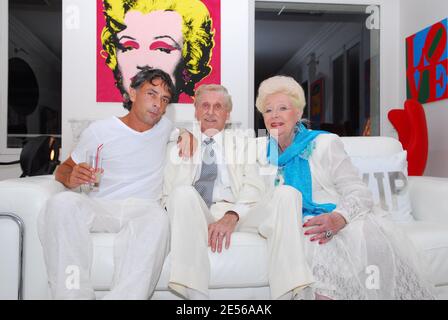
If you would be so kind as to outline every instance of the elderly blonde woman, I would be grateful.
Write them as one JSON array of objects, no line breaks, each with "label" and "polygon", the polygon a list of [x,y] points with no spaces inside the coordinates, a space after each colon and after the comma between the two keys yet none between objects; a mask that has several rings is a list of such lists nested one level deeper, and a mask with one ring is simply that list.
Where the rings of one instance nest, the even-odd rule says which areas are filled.
[{"label": "elderly blonde woman", "polygon": [[303,218],[306,256],[316,281],[313,287],[313,298],[322,299],[428,299],[433,298],[433,286],[427,281],[409,240],[403,235],[388,221],[373,213],[373,202],[371,194],[366,185],[362,182],[344,149],[341,139],[336,135],[320,131],[308,130],[301,122],[305,102],[303,88],[291,77],[276,76],[266,80],[260,85],[256,105],[258,109],[263,115],[265,124],[270,134],[259,155],[260,164],[276,168],[275,173],[267,176],[266,181],[271,188],[282,184],[291,186],[300,191],[302,198],[302,212],[296,212]]}]

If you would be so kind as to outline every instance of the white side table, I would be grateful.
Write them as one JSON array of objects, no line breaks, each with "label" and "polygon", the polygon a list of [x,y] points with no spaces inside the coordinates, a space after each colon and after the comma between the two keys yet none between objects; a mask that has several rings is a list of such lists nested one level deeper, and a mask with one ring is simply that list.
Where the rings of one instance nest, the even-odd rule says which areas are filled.
[{"label": "white side table", "polygon": [[21,218],[16,215],[9,213],[0,213],[0,300],[23,300],[23,256],[24,224]]}]

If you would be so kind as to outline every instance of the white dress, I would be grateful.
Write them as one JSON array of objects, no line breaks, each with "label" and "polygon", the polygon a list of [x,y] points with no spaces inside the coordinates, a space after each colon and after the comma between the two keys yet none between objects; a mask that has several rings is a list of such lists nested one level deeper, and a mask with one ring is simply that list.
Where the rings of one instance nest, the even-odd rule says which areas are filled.
[{"label": "white dress", "polygon": [[[332,299],[343,300],[352,299],[356,300],[369,299],[433,299],[435,295],[434,287],[425,271],[425,261],[419,256],[410,239],[389,220],[381,216],[373,205],[372,195],[359,176],[357,170],[352,164],[339,137],[333,134],[322,134],[315,139],[315,147],[309,159],[312,178],[313,202],[318,203],[333,203],[337,205],[336,211],[342,214],[348,223],[331,241],[323,245],[310,241],[308,236],[304,249],[315,279],[313,292]],[[267,164],[265,147],[258,148],[258,161],[264,169],[266,182],[270,189],[275,188],[276,170],[271,170],[271,174],[266,174],[266,168],[273,167]]]}]

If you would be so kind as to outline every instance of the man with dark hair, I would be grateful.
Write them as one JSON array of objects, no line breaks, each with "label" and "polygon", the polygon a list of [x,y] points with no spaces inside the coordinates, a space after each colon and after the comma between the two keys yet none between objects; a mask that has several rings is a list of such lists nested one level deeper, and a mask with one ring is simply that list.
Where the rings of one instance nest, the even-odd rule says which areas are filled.
[{"label": "man with dark hair", "polygon": [[[169,221],[166,213],[160,204],[166,149],[173,126],[170,120],[163,116],[174,91],[173,84],[169,76],[161,70],[143,68],[133,79],[129,92],[130,98],[129,113],[122,118],[114,117],[93,122],[82,134],[79,142],[69,157],[56,171],[56,180],[71,189],[95,182],[94,169],[85,162],[86,154],[101,151],[97,159],[102,158],[102,177],[98,190],[91,191],[87,194],[68,191],[57,194],[48,200],[46,208],[39,217],[39,235],[43,246],[49,282],[53,298],[58,299],[95,299],[94,289],[90,280],[90,271],[92,260],[92,245],[89,232],[105,232],[118,233],[114,243],[114,254],[115,270],[111,290],[104,298],[109,299],[147,299],[155,289],[168,250],[169,230]],[[74,274],[79,278],[68,281]]]},{"label": "man with dark hair", "polygon": [[[146,82],[148,82],[154,85],[153,80],[158,79],[164,83],[167,90],[171,98],[175,95],[175,87],[170,76],[165,72],[159,69],[153,69],[147,66],[143,67],[137,67],[141,72],[137,73],[131,80],[130,88],[135,90],[139,88]],[[128,100],[123,102],[124,109],[131,110],[133,102],[129,96]]]}]

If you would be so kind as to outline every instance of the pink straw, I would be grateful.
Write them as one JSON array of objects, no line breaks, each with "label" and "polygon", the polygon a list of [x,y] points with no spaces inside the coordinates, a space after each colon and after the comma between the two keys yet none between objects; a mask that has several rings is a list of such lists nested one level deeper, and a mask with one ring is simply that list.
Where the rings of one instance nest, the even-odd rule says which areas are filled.
[{"label": "pink straw", "polygon": [[103,146],[103,144],[102,144],[98,146],[96,154],[95,165],[95,171],[98,167],[99,157],[99,154]]}]

